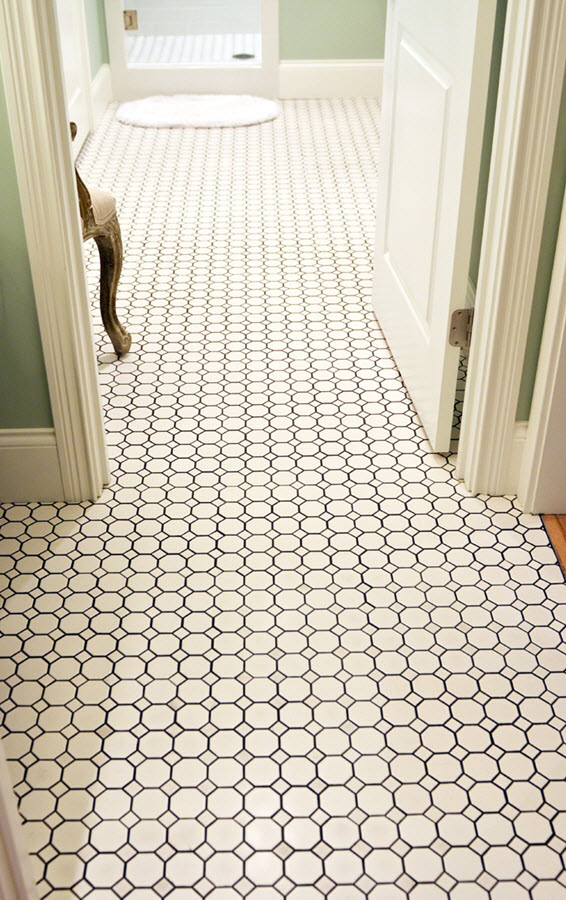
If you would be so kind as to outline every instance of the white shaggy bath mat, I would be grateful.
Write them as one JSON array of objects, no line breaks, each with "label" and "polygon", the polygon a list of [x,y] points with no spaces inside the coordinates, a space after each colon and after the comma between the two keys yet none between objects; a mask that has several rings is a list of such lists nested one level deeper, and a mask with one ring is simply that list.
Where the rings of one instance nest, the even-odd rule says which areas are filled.
[{"label": "white shaggy bath mat", "polygon": [[243,126],[256,124],[274,119],[280,114],[279,104],[274,101],[249,95],[182,95],[154,96],[124,103],[117,110],[116,117],[122,123],[145,127],[171,128],[176,127],[192,127],[199,128]]}]

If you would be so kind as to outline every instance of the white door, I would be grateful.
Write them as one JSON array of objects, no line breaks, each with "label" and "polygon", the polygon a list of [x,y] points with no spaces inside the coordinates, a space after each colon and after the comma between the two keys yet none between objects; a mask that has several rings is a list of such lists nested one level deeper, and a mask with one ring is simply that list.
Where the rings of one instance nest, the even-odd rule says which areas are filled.
[{"label": "white door", "polygon": [[92,108],[88,43],[84,7],[84,0],[57,0],[56,4],[57,18],[68,119],[77,123],[77,135],[73,144],[73,151],[75,158],[92,128]]},{"label": "white door", "polygon": [[[116,100],[124,100],[156,94],[199,93],[256,94],[275,97],[278,89],[278,0],[182,0],[136,0],[105,0],[105,6],[113,91]],[[129,11],[135,13],[126,31],[124,14]]]},{"label": "white door", "polygon": [[496,5],[496,0],[388,0],[383,100],[382,153],[374,286],[374,310],[435,452],[448,452],[460,351],[448,344],[451,311],[465,304]]}]

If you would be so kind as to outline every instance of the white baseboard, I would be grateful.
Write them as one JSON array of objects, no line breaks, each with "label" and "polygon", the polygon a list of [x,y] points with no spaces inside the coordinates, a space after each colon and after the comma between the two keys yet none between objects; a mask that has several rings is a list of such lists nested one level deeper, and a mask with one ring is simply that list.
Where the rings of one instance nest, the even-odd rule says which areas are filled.
[{"label": "white baseboard", "polygon": [[39,428],[35,429],[0,429],[0,502],[48,502],[65,500],[54,430],[50,428]]},{"label": "white baseboard", "polygon": [[528,421],[517,421],[515,424],[512,441],[510,463],[508,469],[506,482],[503,487],[502,493],[508,495],[516,495],[518,491],[524,450],[526,443],[528,427]]},{"label": "white baseboard", "polygon": [[99,69],[92,82],[92,98],[94,122],[94,129],[98,126],[100,120],[108,105],[113,98],[111,72],[108,64],[103,64]]},{"label": "white baseboard", "polygon": [[383,60],[367,59],[369,60],[284,60],[279,63],[279,98],[284,99],[311,99],[341,97],[369,97],[381,99],[383,78]]}]

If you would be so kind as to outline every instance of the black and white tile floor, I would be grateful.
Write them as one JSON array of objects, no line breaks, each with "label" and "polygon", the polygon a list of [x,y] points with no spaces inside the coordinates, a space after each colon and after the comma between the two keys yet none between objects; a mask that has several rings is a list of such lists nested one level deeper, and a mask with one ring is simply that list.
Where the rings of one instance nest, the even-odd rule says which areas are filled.
[{"label": "black and white tile floor", "polygon": [[[139,131],[107,119],[82,155],[84,177],[116,193],[126,242],[126,264],[120,292],[121,313],[134,338],[132,354],[116,363],[96,319],[114,482],[97,504],[6,506],[2,514],[2,733],[43,897],[299,900],[438,900],[554,900],[566,897],[566,766],[565,585],[539,518],[522,515],[509,499],[472,498],[454,478],[451,461],[431,453],[369,306],[379,109],[372,101],[286,102],[279,121],[246,129],[203,131]],[[96,259],[89,249],[89,269],[96,292]]]}]

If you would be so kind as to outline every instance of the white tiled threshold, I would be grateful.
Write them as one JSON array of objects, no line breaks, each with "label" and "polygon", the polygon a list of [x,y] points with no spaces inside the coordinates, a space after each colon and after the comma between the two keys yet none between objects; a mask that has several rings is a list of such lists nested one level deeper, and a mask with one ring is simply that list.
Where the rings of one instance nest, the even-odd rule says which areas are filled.
[{"label": "white tiled threshold", "polygon": [[[125,266],[119,294],[119,313],[134,337],[131,354],[117,362],[94,314],[114,481],[98,504],[4,506],[2,525],[2,733],[43,898],[235,900],[401,900],[554,900],[566,897],[563,856],[566,845],[566,655],[561,641],[566,617],[566,588],[539,518],[524,515],[507,499],[470,498],[454,477],[452,461],[432,454],[369,306],[379,112],[374,101],[288,101],[276,122],[232,130],[142,130],[118,124],[111,110],[79,161],[85,179],[116,194],[125,241]],[[94,246],[87,251],[94,299],[98,272]]]}]

